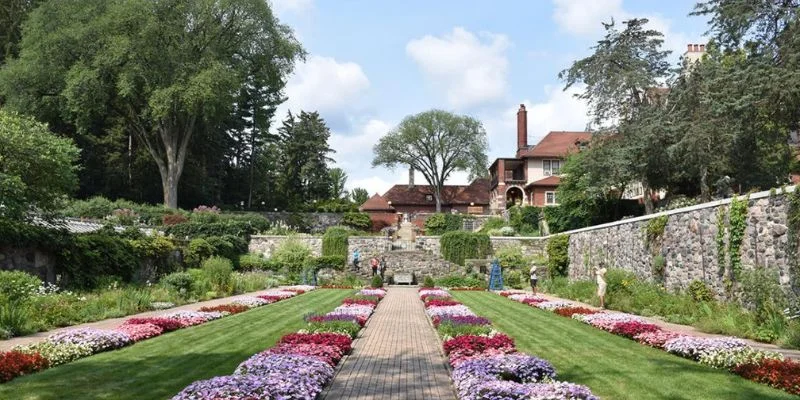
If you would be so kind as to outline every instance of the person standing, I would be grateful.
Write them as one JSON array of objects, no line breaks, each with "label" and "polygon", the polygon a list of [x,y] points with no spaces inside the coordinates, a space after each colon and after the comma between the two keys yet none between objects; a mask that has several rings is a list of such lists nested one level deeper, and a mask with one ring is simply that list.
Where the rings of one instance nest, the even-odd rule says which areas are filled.
[{"label": "person standing", "polygon": [[370,263],[372,271],[372,275],[373,277],[377,275],[377,274],[379,263],[378,259],[376,257],[372,257],[374,258],[371,258]]},{"label": "person standing", "polygon": [[384,279],[386,268],[387,268],[385,256],[381,256],[380,265],[380,273],[381,279]]},{"label": "person standing", "polygon": [[595,271],[596,279],[598,287],[597,294],[600,300],[600,308],[604,309],[605,302],[604,300],[606,292],[607,284],[604,278],[604,276],[607,271],[603,262],[600,262],[598,267],[595,267]]},{"label": "person standing", "polygon": [[358,249],[356,247],[353,252],[353,270],[357,270],[356,271],[359,269],[360,253]]},{"label": "person standing", "polygon": [[529,272],[530,276],[530,282],[533,294],[536,294],[537,292],[538,277],[537,272],[537,267],[536,265],[532,265]]}]

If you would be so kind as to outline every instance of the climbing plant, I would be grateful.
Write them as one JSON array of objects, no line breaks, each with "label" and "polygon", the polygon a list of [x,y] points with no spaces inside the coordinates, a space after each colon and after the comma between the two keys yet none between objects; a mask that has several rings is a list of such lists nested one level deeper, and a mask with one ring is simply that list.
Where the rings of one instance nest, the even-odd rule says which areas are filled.
[{"label": "climbing plant", "polygon": [[729,214],[729,223],[730,227],[728,248],[729,262],[732,278],[736,282],[741,274],[741,256],[740,252],[746,228],[746,220],[748,208],[749,196],[742,199],[735,197],[731,200]]},{"label": "climbing plant", "polygon": [[464,265],[465,259],[482,259],[491,253],[491,243],[488,235],[483,233],[475,233],[463,231],[451,231],[443,234],[440,240],[442,257],[449,261],[459,265]]},{"label": "climbing plant", "polygon": [[655,249],[650,247],[654,244],[660,243],[660,240],[664,233],[666,225],[668,221],[668,216],[663,214],[662,216],[656,217],[649,220],[645,226],[645,241],[647,246],[652,251]]},{"label": "climbing plant", "polygon": [[549,275],[552,277],[561,276],[566,276],[568,272],[569,262],[569,256],[568,252],[569,248],[569,235],[562,234],[560,235],[556,235],[550,238],[547,243],[547,249],[548,259],[547,263]]},{"label": "climbing plant", "polygon": [[726,225],[725,220],[727,211],[725,206],[721,205],[717,211],[717,217],[716,224],[717,228],[716,239],[718,268],[718,273],[721,277],[724,273],[726,268],[726,258],[725,237]]},{"label": "climbing plant", "polygon": [[328,257],[332,256],[347,257],[348,249],[348,238],[349,234],[347,229],[342,227],[329,227],[326,231],[322,239],[322,255]]},{"label": "climbing plant", "polygon": [[788,203],[788,213],[787,217],[788,233],[788,246],[787,253],[790,264],[789,266],[791,270],[790,276],[792,277],[792,289],[795,291],[800,290],[800,264],[798,246],[798,241],[800,238],[800,190],[796,189],[792,193],[787,195]]}]

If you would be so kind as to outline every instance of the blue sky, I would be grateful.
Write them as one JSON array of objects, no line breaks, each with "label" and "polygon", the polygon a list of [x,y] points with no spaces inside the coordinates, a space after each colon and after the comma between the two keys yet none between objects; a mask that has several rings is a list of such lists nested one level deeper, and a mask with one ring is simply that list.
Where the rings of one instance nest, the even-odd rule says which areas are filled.
[{"label": "blue sky", "polygon": [[[522,102],[528,107],[529,143],[534,143],[550,130],[581,130],[587,125],[586,106],[564,90],[556,75],[575,60],[589,55],[591,46],[603,36],[602,21],[647,17],[652,27],[665,34],[665,47],[673,51],[675,63],[689,43],[704,43],[706,20],[688,15],[696,2],[689,0],[658,1],[652,0],[519,0],[510,1],[444,0],[439,1],[271,0],[275,10],[282,22],[291,26],[309,54],[305,63],[298,65],[287,86],[286,93],[289,99],[279,110],[279,119],[289,110],[318,110],[332,130],[331,146],[337,151],[333,158],[349,175],[347,188],[364,187],[371,193],[386,191],[393,184],[407,182],[407,172],[403,167],[394,171],[370,167],[373,145],[405,116],[435,108],[471,115],[482,121],[489,137],[489,162],[497,157],[514,155],[516,142],[515,112]],[[449,183],[466,183],[466,174],[456,173]],[[419,174],[416,182],[425,182]]]}]

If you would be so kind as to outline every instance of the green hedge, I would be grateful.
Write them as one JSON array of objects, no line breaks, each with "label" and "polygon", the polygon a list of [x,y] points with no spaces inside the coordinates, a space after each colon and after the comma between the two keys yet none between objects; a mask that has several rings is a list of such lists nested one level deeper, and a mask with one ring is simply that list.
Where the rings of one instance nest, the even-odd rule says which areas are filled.
[{"label": "green hedge", "polygon": [[322,239],[322,256],[340,256],[346,258],[348,251],[348,241],[349,233],[347,229],[342,227],[329,227],[326,231]]},{"label": "green hedge", "polygon": [[343,215],[342,224],[357,230],[365,231],[369,231],[372,227],[372,222],[369,214],[360,212],[348,212]]},{"label": "green hedge", "polygon": [[321,269],[325,269],[344,270],[345,265],[346,261],[346,256],[335,255],[333,256],[329,256],[313,257],[306,260],[305,264],[305,268],[317,271]]},{"label": "green hedge", "polygon": [[457,214],[443,213],[437,213],[430,216],[425,222],[425,230],[427,235],[431,235],[438,236],[448,232],[461,230],[463,226],[463,216]]},{"label": "green hedge", "polygon": [[481,259],[491,254],[491,243],[488,235],[483,233],[475,233],[463,231],[452,231],[442,235],[440,240],[442,256],[449,261],[464,266],[464,259]]},{"label": "green hedge", "polygon": [[569,257],[568,253],[569,243],[569,235],[564,234],[551,237],[548,241],[547,246],[548,259],[547,264],[550,277],[567,276],[569,264]]},{"label": "green hedge", "polygon": [[248,239],[250,235],[256,234],[268,228],[268,224],[266,225],[259,223],[254,224],[248,221],[243,221],[231,219],[209,223],[187,222],[174,225],[167,227],[165,231],[167,235],[171,235],[178,239],[229,235],[236,236]]}]

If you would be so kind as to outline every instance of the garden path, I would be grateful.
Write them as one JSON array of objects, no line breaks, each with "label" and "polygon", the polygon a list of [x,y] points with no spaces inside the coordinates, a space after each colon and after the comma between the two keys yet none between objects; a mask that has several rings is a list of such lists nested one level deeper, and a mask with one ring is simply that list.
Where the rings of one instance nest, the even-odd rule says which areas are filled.
[{"label": "garden path", "polygon": [[418,299],[416,288],[389,288],[387,295],[381,302],[354,345],[354,350],[343,362],[330,387],[322,395],[323,400],[344,399],[377,400],[400,399],[412,400],[435,399],[446,400],[455,399],[446,364],[440,349],[440,343],[424,312],[423,303]]},{"label": "garden path", "polygon": [[[666,322],[656,318],[642,316],[645,320],[658,326],[662,329],[693,336],[702,337],[725,337],[726,335],[713,334],[700,331],[696,328],[692,326],[683,325]],[[744,339],[750,346],[761,350],[782,353],[784,357],[793,359],[800,360],[800,350],[785,349],[775,345],[753,341],[754,340]],[[577,306],[598,310],[599,308],[592,305],[569,299],[565,299],[542,293],[538,293],[538,295],[552,301],[564,301],[576,304]]]},{"label": "garden path", "polygon": [[126,316],[118,318],[114,318],[60,328],[48,331],[40,332],[25,336],[16,337],[6,340],[0,340],[0,351],[6,351],[18,345],[25,345],[41,341],[52,334],[66,330],[81,328],[112,329],[117,327],[130,318],[151,317],[174,311],[196,311],[203,307],[227,304],[239,298],[243,297],[259,295],[271,290],[276,291],[277,287],[260,291],[228,297],[220,298],[212,300],[188,304],[168,309],[162,310],[150,311]]}]

